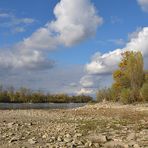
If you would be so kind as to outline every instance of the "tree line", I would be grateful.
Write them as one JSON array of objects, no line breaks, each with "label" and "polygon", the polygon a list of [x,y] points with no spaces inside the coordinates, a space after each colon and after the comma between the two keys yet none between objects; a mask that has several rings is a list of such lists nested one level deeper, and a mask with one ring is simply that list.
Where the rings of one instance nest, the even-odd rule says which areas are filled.
[{"label": "tree line", "polygon": [[104,100],[104,99],[108,101],[119,101],[125,103],[123,104],[138,102],[144,102],[148,101],[148,70],[144,70],[144,64],[143,57],[141,53],[142,52],[127,51],[123,53],[122,54],[122,58],[118,66],[118,69],[113,72],[113,79],[114,81],[111,87],[102,89],[97,92],[97,100],[100,101]]},{"label": "tree line", "polygon": [[3,103],[85,103],[93,101],[93,98],[89,96],[84,95],[70,96],[66,95],[68,94],[54,94],[44,93],[41,91],[35,91],[37,92],[32,91],[29,89],[25,88],[21,88],[15,91],[13,87],[8,87],[10,88],[4,89],[1,85],[0,90],[0,102]]}]

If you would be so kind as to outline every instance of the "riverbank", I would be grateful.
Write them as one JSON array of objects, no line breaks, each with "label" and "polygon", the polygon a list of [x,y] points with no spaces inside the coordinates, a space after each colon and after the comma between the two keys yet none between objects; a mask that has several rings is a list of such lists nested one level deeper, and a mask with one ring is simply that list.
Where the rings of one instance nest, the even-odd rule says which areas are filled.
[{"label": "riverbank", "polygon": [[46,148],[59,147],[63,148],[74,147],[90,147],[94,148],[103,147],[135,147],[135,148],[148,146],[148,141],[147,137],[148,133],[148,104],[134,105],[124,105],[108,103],[99,103],[101,104],[89,105],[75,109],[62,110],[58,109],[59,110],[0,110],[0,147],[3,148],[31,148]]}]

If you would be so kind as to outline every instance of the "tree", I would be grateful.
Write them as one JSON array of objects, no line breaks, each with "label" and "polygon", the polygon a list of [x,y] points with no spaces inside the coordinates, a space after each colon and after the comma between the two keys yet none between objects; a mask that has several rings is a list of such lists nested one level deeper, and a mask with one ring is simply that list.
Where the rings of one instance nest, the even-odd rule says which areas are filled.
[{"label": "tree", "polygon": [[144,69],[143,58],[141,52],[130,52],[129,57],[127,61],[126,75],[127,75],[130,81],[131,87],[133,89],[137,89],[141,88],[144,81]]},{"label": "tree", "polygon": [[144,82],[145,76],[144,71],[144,67],[143,58],[141,52],[127,51],[123,53],[122,54],[122,58],[120,63],[119,64],[119,69],[114,72],[113,74],[113,78],[115,82],[113,83],[112,88],[113,90],[114,88],[116,95],[121,99],[122,97],[122,100],[125,98],[120,96],[124,96],[124,93],[129,94],[130,94],[129,101],[126,102],[140,101],[140,89],[142,86]]}]

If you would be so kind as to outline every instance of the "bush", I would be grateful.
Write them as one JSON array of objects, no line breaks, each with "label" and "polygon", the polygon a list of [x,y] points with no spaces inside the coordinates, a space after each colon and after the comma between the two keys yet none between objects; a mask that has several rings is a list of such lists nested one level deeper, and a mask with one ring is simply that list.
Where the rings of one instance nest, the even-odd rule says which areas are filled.
[{"label": "bush", "polygon": [[141,89],[141,96],[144,101],[148,101],[148,83],[144,83]]},{"label": "bush", "polygon": [[0,102],[5,103],[6,103],[10,102],[10,98],[8,94],[7,95],[7,91],[2,91],[4,92],[0,92]]},{"label": "bush", "polygon": [[142,98],[140,96],[140,90],[138,89],[134,89],[136,90],[131,89],[127,88],[129,89],[122,89],[121,93],[120,94],[120,101],[125,104],[137,102],[141,102],[142,100]]},{"label": "bush", "polygon": [[120,94],[120,101],[124,104],[132,103],[131,102],[131,90],[129,89],[122,89],[121,93]]},{"label": "bush", "polygon": [[113,100],[113,91],[109,88],[105,88],[103,89],[98,91],[96,95],[97,101],[100,102],[104,100],[109,101]]},{"label": "bush", "polygon": [[140,95],[140,88],[136,88],[138,89],[132,89],[131,92],[131,102],[141,102],[142,100],[141,96]]}]

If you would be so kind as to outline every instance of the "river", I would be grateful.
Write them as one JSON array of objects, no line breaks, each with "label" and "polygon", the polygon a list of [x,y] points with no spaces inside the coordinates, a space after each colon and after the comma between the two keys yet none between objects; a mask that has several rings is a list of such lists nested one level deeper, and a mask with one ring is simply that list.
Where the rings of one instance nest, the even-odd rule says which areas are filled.
[{"label": "river", "polygon": [[0,109],[69,109],[81,107],[86,105],[86,103],[0,103]]}]

